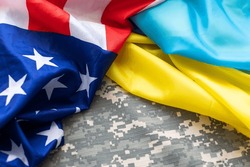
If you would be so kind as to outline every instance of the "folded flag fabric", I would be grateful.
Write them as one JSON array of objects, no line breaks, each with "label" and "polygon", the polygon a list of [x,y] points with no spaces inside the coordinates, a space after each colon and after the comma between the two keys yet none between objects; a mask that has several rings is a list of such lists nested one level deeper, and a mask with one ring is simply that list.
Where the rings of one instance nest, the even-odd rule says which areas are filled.
[{"label": "folded flag fabric", "polygon": [[236,128],[240,132],[249,137],[250,137],[250,116],[249,112],[250,104],[250,86],[248,82],[250,79],[250,75],[239,70],[211,65],[197,61],[178,55],[170,55],[164,54],[162,50],[153,42],[148,38],[144,36],[136,34],[131,34],[108,71],[107,74],[109,77],[120,85],[126,90],[136,95],[155,102],[183,109],[204,115],[206,115],[229,124]]},{"label": "folded flag fabric", "polygon": [[88,109],[96,90],[100,84],[105,73],[116,56],[116,54],[131,31],[131,25],[127,19],[136,13],[146,8],[156,5],[162,1],[146,0],[129,0],[125,1],[111,0],[95,0],[91,1],[85,0],[80,1],[76,0],[0,0],[0,166],[37,166],[49,152],[63,143],[63,133],[61,119],[69,115]]},{"label": "folded flag fabric", "polygon": [[210,1],[188,0],[168,0],[155,7],[145,11],[137,15],[132,18],[133,22],[167,54],[176,54],[211,64],[235,68],[250,71],[250,36],[249,32],[250,26],[250,1],[246,0],[236,1],[238,0],[228,1],[216,0]]}]

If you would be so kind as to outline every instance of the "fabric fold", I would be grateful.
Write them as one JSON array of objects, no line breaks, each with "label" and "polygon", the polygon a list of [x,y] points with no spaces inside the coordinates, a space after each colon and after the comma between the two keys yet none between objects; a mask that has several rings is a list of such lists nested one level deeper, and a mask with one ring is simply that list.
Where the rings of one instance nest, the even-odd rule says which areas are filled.
[{"label": "fabric fold", "polygon": [[131,93],[149,100],[159,103],[183,109],[211,117],[224,122],[228,123],[247,136],[250,137],[249,128],[249,114],[247,114],[249,104],[249,86],[245,81],[249,78],[249,74],[237,70],[218,67],[210,65],[176,55],[167,55],[162,52],[161,49],[148,38],[144,36],[136,34],[131,34],[127,41],[108,71],[107,76],[116,82],[126,90]]},{"label": "fabric fold", "polygon": [[150,38],[167,54],[176,54],[210,64],[246,70],[250,71],[250,47],[249,49],[250,41],[249,31],[250,25],[250,16],[249,18],[250,1],[246,0],[238,1],[221,1],[223,0],[205,1],[179,0],[168,0],[153,8],[144,11],[132,17],[133,22]]}]

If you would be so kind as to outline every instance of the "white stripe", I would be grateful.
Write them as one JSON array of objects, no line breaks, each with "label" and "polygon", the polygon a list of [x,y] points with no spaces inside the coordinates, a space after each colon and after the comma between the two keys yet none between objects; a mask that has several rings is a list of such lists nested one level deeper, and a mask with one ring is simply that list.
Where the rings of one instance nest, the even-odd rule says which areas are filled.
[{"label": "white stripe", "polygon": [[[156,0],[153,2],[145,8],[142,10],[142,11],[157,5],[167,0]],[[141,11],[140,10],[140,12],[141,12]]]},{"label": "white stripe", "polygon": [[71,35],[84,41],[86,41],[97,45],[104,49],[107,49],[106,38],[106,33],[105,26],[101,23],[101,19],[103,12],[110,1],[111,0],[68,0],[64,7],[64,10],[68,12],[70,15],[70,31]]},{"label": "white stripe", "polygon": [[71,36],[73,36],[84,41],[92,43],[97,45],[106,50],[107,49],[106,40],[106,32],[105,27],[103,24],[91,22],[89,21],[83,21],[85,20],[80,21],[75,18],[72,16],[70,16],[70,28]]},{"label": "white stripe", "polygon": [[64,8],[65,12],[66,11],[73,16],[78,20],[83,21],[90,21],[98,23],[100,23],[102,15],[104,10],[111,0],[68,0],[65,5]]},{"label": "white stripe", "polygon": [[26,0],[0,0],[0,23],[4,23],[16,26],[21,28],[28,29],[29,16],[28,11],[26,5]]}]

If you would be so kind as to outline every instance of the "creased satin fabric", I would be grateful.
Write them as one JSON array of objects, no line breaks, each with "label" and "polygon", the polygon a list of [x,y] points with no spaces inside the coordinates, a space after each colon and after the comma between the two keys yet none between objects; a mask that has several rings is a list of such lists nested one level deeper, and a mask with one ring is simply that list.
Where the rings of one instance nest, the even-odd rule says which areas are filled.
[{"label": "creased satin fabric", "polygon": [[168,0],[151,9],[146,10],[132,18],[133,22],[167,54],[178,54],[190,58],[211,64],[245,70],[250,70],[250,20],[250,0],[214,0],[210,1],[198,0]]},{"label": "creased satin fabric", "polygon": [[221,121],[228,123],[250,138],[250,86],[248,82],[250,78],[249,74],[238,70],[210,65],[177,55],[167,55],[163,53],[161,49],[148,38],[144,36],[136,34],[131,34],[118,56],[111,66],[107,74],[108,78],[109,77],[120,85],[126,90],[133,94],[155,102],[183,109],[201,114],[206,115]]}]

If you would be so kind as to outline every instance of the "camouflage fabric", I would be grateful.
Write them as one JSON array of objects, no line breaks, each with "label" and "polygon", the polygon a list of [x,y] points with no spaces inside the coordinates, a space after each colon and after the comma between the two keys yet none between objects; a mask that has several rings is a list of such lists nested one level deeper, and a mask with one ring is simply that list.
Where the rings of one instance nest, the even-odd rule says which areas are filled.
[{"label": "camouflage fabric", "polygon": [[157,167],[161,167],[166,166],[170,167],[179,166],[233,166],[237,167],[246,166],[250,166],[250,139],[239,133],[230,126],[222,122],[217,121],[208,117],[199,115],[178,109],[157,104],[132,95],[126,92],[109,79],[105,78],[100,89],[96,92],[96,96],[92,104],[91,109],[74,115],[64,120],[65,140],[65,145],[51,153],[41,165],[41,167],[118,167]]}]

